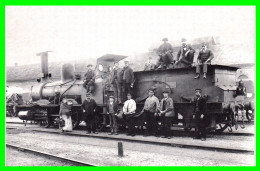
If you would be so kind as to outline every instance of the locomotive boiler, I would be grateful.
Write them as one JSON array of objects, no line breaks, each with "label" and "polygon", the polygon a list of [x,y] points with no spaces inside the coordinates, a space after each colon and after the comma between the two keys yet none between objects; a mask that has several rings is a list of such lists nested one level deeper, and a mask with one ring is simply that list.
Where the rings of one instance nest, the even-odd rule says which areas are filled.
[{"label": "locomotive boiler", "polygon": [[[32,102],[28,104],[19,105],[18,108],[19,112],[18,117],[23,120],[33,120],[38,122],[43,126],[48,127],[51,125],[55,124],[55,120],[59,117],[59,102],[65,97],[73,103],[72,110],[72,116],[73,128],[77,127],[82,120],[82,114],[81,105],[83,101],[86,97],[86,91],[83,87],[84,73],[80,72],[75,72],[75,69],[73,65],[69,63],[63,64],[61,68],[61,81],[53,81],[50,79],[51,75],[48,71],[48,52],[43,52],[38,54],[41,58],[42,77],[36,80],[40,83],[39,84],[31,88],[31,98]],[[97,119],[98,125],[102,122],[103,118],[102,114],[106,113],[105,112],[105,106],[109,95],[113,94],[111,87],[108,86],[111,71],[115,60],[121,60],[127,56],[114,55],[108,54],[101,57],[97,60],[97,64],[95,70],[95,90],[93,94],[92,94],[98,106],[97,112],[100,114]],[[58,103],[53,99],[58,98]]]}]

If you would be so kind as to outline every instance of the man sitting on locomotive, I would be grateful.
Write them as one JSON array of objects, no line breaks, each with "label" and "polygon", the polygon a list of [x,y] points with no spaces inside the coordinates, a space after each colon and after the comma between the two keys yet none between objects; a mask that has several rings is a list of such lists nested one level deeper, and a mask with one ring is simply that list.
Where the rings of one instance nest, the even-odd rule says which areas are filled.
[{"label": "man sitting on locomotive", "polygon": [[191,47],[192,46],[187,44],[187,40],[184,38],[182,38],[181,43],[182,41],[182,46],[178,52],[177,55],[177,61],[175,62],[176,66],[181,67],[190,67],[193,63],[194,56],[195,50]]},{"label": "man sitting on locomotive", "polygon": [[194,112],[193,119],[195,119],[196,123],[195,131],[195,135],[194,139],[200,139],[203,141],[207,140],[206,139],[206,127],[208,126],[209,122],[206,109],[206,102],[208,98],[208,96],[206,95],[202,96],[202,90],[200,89],[195,89],[195,97],[191,99],[181,96],[182,99],[192,102],[195,104],[194,107]]},{"label": "man sitting on locomotive", "polygon": [[202,45],[202,49],[199,53],[197,60],[196,71],[196,77],[195,75],[194,79],[198,79],[200,76],[201,65],[202,67],[203,65],[203,78],[206,79],[207,70],[208,66],[211,62],[211,61],[214,57],[214,56],[211,50],[207,49],[207,46],[204,42]]},{"label": "man sitting on locomotive", "polygon": [[162,41],[165,42],[161,45],[159,47],[157,51],[157,53],[159,56],[159,60],[157,64],[157,69],[168,69],[173,67],[173,65],[175,62],[173,59],[173,48],[171,44],[167,42],[168,40],[168,38],[163,38]]},{"label": "man sitting on locomotive", "polygon": [[146,123],[146,127],[147,129],[146,134],[147,136],[152,135],[158,135],[158,122],[157,124],[156,114],[159,110],[160,104],[158,99],[154,94],[154,92],[155,90],[151,88],[150,90],[149,88],[149,95],[145,102],[144,107],[141,112],[141,114],[144,114],[144,116]]},{"label": "man sitting on locomotive", "polygon": [[136,113],[135,114],[136,108],[136,103],[132,98],[132,96],[129,92],[127,95],[127,99],[129,100],[125,101],[123,108],[123,112],[125,119],[126,117],[126,122],[128,129],[128,134],[126,135],[131,136],[135,136],[135,129],[133,120]]},{"label": "man sitting on locomotive", "polygon": [[72,111],[71,113],[72,102],[69,101],[65,98],[64,97],[60,106],[60,109],[59,114],[62,120],[64,120],[65,124],[65,125],[61,128],[62,132],[68,132],[72,131],[72,121],[71,117]]},{"label": "man sitting on locomotive", "polygon": [[154,70],[155,68],[155,64],[152,63],[152,57],[149,57],[148,60],[148,62],[146,62],[144,67],[144,71]]},{"label": "man sitting on locomotive", "polygon": [[171,139],[171,136],[170,129],[172,121],[175,115],[174,111],[173,102],[172,98],[169,97],[169,93],[168,91],[164,91],[163,93],[163,97],[165,97],[161,100],[160,105],[159,112],[159,116],[161,116],[162,126],[162,134],[163,134],[162,138],[166,138]]},{"label": "man sitting on locomotive", "polygon": [[86,124],[87,134],[90,134],[91,132],[91,131],[95,134],[97,134],[96,129],[96,115],[97,105],[94,99],[92,99],[91,94],[92,93],[88,93],[86,94],[86,98],[83,102],[81,106],[82,110],[83,110],[83,114],[84,120]]},{"label": "man sitting on locomotive", "polygon": [[109,101],[106,107],[107,109],[107,114],[109,115],[110,125],[111,133],[110,131],[109,135],[114,135],[112,134],[118,135],[118,129],[117,118],[116,116],[118,112],[118,106],[114,99],[114,96],[110,96],[109,99]]},{"label": "man sitting on locomotive", "polygon": [[238,83],[238,85],[236,89],[236,92],[234,96],[236,97],[237,96],[241,96],[239,95],[245,96],[246,94],[246,86],[245,88],[244,83],[241,79]]},{"label": "man sitting on locomotive", "polygon": [[84,76],[85,77],[84,80],[83,86],[86,90],[88,92],[93,93],[95,88],[95,74],[92,68],[92,66],[94,65],[90,64],[88,66],[87,64],[87,69],[88,67],[87,71]]}]

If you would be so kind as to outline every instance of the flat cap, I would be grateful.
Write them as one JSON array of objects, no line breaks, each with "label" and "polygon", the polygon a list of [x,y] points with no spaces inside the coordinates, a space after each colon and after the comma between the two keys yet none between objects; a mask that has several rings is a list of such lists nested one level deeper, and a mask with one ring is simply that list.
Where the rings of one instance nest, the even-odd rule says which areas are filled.
[{"label": "flat cap", "polygon": [[168,41],[168,38],[163,38],[162,41]]},{"label": "flat cap", "polygon": [[109,98],[113,98],[114,100],[114,96],[109,96]]},{"label": "flat cap", "polygon": [[181,41],[182,42],[186,42],[188,40],[186,38],[182,38]]},{"label": "flat cap", "polygon": [[169,91],[165,90],[165,91],[162,92],[165,93],[169,94]]},{"label": "flat cap", "polygon": [[92,64],[88,64],[87,67],[94,66]]},{"label": "flat cap", "polygon": [[202,91],[202,89],[198,88],[196,88],[195,91]]}]

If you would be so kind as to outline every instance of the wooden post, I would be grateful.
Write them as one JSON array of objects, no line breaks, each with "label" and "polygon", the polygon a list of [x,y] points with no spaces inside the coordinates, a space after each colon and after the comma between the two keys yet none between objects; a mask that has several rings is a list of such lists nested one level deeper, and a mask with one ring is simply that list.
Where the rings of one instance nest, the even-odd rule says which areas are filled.
[{"label": "wooden post", "polygon": [[123,157],[123,146],[122,142],[118,142],[118,155],[119,157]]}]

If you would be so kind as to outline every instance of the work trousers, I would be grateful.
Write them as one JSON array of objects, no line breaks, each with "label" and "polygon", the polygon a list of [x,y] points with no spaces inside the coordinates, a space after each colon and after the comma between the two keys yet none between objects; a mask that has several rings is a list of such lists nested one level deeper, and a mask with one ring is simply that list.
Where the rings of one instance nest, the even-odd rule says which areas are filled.
[{"label": "work trousers", "polygon": [[201,66],[203,69],[203,73],[207,73],[208,64],[207,63],[203,63],[201,64],[197,64],[196,67],[196,73],[199,74],[200,74],[201,70]]},{"label": "work trousers", "polygon": [[173,117],[166,117],[164,113],[161,117],[162,127],[162,133],[161,131],[162,135],[163,135],[167,137],[171,136],[171,129],[170,131],[172,121],[173,119]]},{"label": "work trousers", "polygon": [[127,99],[127,93],[130,93],[132,96],[133,97],[131,85],[131,83],[128,83],[124,82],[124,96],[123,101],[126,101]]},{"label": "work trousers", "polygon": [[195,113],[196,124],[195,133],[195,137],[200,138],[206,138],[206,128],[208,124],[208,119],[206,115],[203,116],[205,117],[201,119],[201,113]]},{"label": "work trousers", "polygon": [[134,125],[135,127],[134,122],[134,114],[126,114],[128,115],[124,115],[126,119],[126,123],[128,128],[128,134],[135,134],[135,129]]},{"label": "work trousers", "polygon": [[123,83],[118,82],[118,80],[115,80],[113,84],[114,91],[116,100],[116,102],[122,102],[122,91]]},{"label": "work trousers", "polygon": [[117,133],[118,131],[117,117],[116,117],[115,113],[109,113],[109,114],[110,125],[111,133]]},{"label": "work trousers", "polygon": [[86,129],[90,134],[92,130],[93,133],[97,132],[96,131],[96,119],[95,115],[88,115],[85,120],[86,124]]},{"label": "work trousers", "polygon": [[150,134],[154,134],[158,133],[158,123],[157,118],[153,115],[156,113],[152,112],[148,111],[149,110],[144,110],[144,114],[146,123],[147,133]]}]

